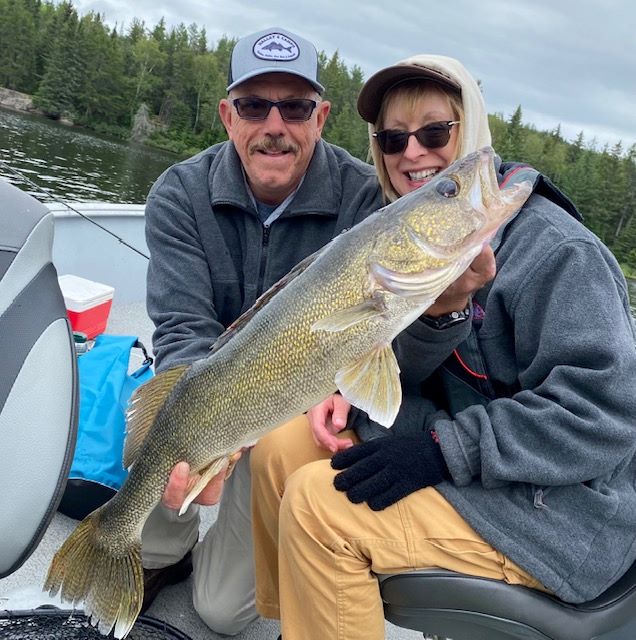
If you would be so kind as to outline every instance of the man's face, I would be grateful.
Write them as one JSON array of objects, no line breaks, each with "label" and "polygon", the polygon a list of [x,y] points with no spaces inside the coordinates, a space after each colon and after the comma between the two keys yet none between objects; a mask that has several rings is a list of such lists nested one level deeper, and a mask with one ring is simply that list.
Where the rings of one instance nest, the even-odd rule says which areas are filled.
[{"label": "man's face", "polygon": [[266,119],[259,121],[241,119],[232,103],[233,99],[243,97],[259,97],[274,101],[297,98],[319,99],[316,92],[307,81],[292,75],[281,73],[269,73],[244,82],[233,90],[228,98],[220,101],[219,112],[229,138],[233,142],[244,168],[250,186],[256,199],[267,204],[279,204],[297,187],[311,160],[316,144],[319,140],[330,106],[329,102],[319,102],[308,121],[298,122],[285,122],[277,107],[272,107]]}]

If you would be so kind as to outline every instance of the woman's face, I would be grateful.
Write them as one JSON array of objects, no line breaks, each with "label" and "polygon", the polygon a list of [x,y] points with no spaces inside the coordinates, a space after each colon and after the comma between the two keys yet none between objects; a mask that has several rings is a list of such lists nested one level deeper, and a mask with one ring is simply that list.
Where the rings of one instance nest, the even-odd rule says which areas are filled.
[{"label": "woman's face", "polygon": [[[401,152],[393,154],[383,154],[384,163],[390,180],[396,192],[401,196],[414,190],[429,181],[435,175],[446,168],[455,160],[458,146],[459,124],[451,127],[449,142],[443,147],[430,149],[422,146],[415,136],[409,136],[406,148]],[[389,99],[384,118],[384,129],[396,129],[411,132],[431,123],[443,121],[452,121],[456,119],[448,99],[444,93],[431,92],[419,100],[414,107],[404,96],[397,95]]]}]

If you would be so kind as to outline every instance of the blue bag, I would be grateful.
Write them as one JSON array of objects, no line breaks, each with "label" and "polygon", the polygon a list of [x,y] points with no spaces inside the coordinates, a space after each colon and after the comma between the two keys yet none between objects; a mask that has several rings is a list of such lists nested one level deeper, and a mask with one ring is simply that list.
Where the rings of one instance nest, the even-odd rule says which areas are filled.
[{"label": "blue bag", "polygon": [[[122,463],[125,434],[125,415],[128,402],[135,389],[153,376],[152,361],[142,343],[136,337],[101,334],[96,337],[93,348],[78,357],[80,400],[78,433],[73,461],[59,510],[72,518],[81,519],[110,499],[120,489],[128,474]],[[144,357],[142,365],[132,373],[128,374],[130,354],[135,347],[142,350]]]}]

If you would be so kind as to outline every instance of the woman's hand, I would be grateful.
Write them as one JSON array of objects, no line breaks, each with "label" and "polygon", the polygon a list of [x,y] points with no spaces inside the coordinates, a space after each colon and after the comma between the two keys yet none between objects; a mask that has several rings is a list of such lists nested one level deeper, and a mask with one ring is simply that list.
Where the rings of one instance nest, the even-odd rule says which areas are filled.
[{"label": "woman's hand", "polygon": [[495,277],[496,273],[496,265],[494,253],[491,247],[487,243],[480,253],[472,262],[466,271],[439,296],[434,304],[426,310],[425,315],[432,317],[437,317],[448,314],[454,311],[462,311],[467,307],[470,297]]},{"label": "woman's hand", "polygon": [[307,412],[313,438],[317,446],[333,453],[351,447],[353,443],[352,439],[339,438],[335,436],[346,427],[348,415],[351,405],[339,394],[333,394]]}]

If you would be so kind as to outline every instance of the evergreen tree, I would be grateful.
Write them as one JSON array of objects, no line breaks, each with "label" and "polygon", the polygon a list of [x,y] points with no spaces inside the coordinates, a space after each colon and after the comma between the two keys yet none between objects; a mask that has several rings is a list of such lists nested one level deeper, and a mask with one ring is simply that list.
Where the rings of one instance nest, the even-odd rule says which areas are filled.
[{"label": "evergreen tree", "polygon": [[566,156],[566,163],[569,165],[575,164],[583,152],[584,146],[584,134],[582,130],[578,135],[574,143],[568,145]]},{"label": "evergreen tree", "polygon": [[561,185],[566,194],[567,194],[578,203],[580,208],[585,205],[582,201],[583,197],[578,195],[584,193],[589,182],[589,176],[586,176],[583,165],[580,161],[585,152],[584,143],[584,133],[580,132],[574,143],[567,145],[565,153],[565,160],[561,180]]},{"label": "evergreen tree", "polygon": [[524,143],[525,133],[522,124],[522,110],[520,104],[513,114],[508,124],[507,133],[502,146],[501,155],[503,160],[509,160],[518,161],[524,157]]},{"label": "evergreen tree", "polygon": [[207,52],[207,42],[206,33],[204,28],[201,29],[194,23],[188,26],[188,33],[189,47],[194,54],[202,54]]},{"label": "evergreen tree", "polygon": [[598,159],[597,169],[598,175],[593,204],[596,210],[594,224],[597,229],[596,233],[600,236],[601,240],[611,248],[616,239],[620,220],[622,216],[622,201],[627,189],[627,181],[620,157],[622,150],[621,144],[619,142],[611,151],[606,145]]},{"label": "evergreen tree", "polygon": [[14,90],[30,93],[35,89],[36,51],[36,24],[32,5],[24,0],[0,0],[0,85]]},{"label": "evergreen tree", "polygon": [[621,221],[621,228],[615,244],[614,249],[618,258],[632,267],[632,272],[636,272],[636,143],[630,147],[625,158],[622,160],[625,178],[626,191],[623,200],[623,215]]},{"label": "evergreen tree", "polygon": [[349,103],[345,103],[341,108],[339,113],[329,116],[328,120],[331,124],[329,131],[324,134],[325,139],[346,149],[353,155],[361,159],[367,159],[369,147],[368,136],[368,127],[362,120],[353,105]]},{"label": "evergreen tree", "polygon": [[82,52],[82,74],[75,101],[76,109],[83,123],[102,122],[112,124],[123,124],[128,112],[126,96],[128,88],[124,75],[123,58],[120,41],[111,35],[98,14],[89,13],[80,20],[79,45]]},{"label": "evergreen tree", "polygon": [[74,104],[77,91],[81,83],[81,56],[78,44],[79,26],[78,16],[71,3],[63,2],[59,7],[59,14],[56,20],[56,36],[52,45],[50,55],[46,61],[44,75],[34,96],[34,104],[55,118],[62,116],[74,117]]},{"label": "evergreen tree", "polygon": [[[347,69],[337,50],[328,60],[322,51],[319,57],[319,75],[321,82],[325,88],[325,98],[332,103],[331,116],[337,116],[344,107],[347,102],[348,93],[347,84],[349,80]],[[326,124],[330,129],[329,120]]]},{"label": "evergreen tree", "polygon": [[[140,20],[137,18],[133,18],[127,37],[131,44],[135,45],[138,41],[146,39],[146,30],[144,21]],[[159,31],[163,27],[165,32],[165,23],[163,17],[158,25]]]},{"label": "evergreen tree", "polygon": [[160,50],[165,52],[166,42],[166,30],[165,19],[162,17],[159,22],[154,28],[151,33],[151,37],[158,43]]},{"label": "evergreen tree", "polygon": [[51,56],[52,50],[58,34],[58,29],[59,23],[62,18],[63,8],[59,5],[54,5],[51,3],[47,2],[41,5],[40,10],[35,18],[37,33],[35,41],[36,54],[35,67],[35,76],[34,80],[36,85],[34,92],[44,76],[47,62]]},{"label": "evergreen tree", "polygon": [[352,155],[366,160],[368,156],[368,131],[366,123],[362,120],[357,112],[356,104],[358,95],[363,83],[363,77],[361,69],[355,65],[350,72],[337,51],[329,59],[324,52],[320,52],[319,57],[320,80],[325,88],[324,96],[331,104],[331,110],[323,132],[325,139],[349,150]]},{"label": "evergreen tree", "polygon": [[[228,72],[231,53],[237,39],[230,39],[224,36],[218,41],[216,46],[209,54],[214,61],[214,65],[210,64],[211,75],[209,81],[209,85],[201,97],[201,105],[197,127],[202,137],[203,145],[207,146],[225,140],[227,136],[218,113],[218,102],[227,95],[226,88],[228,84]],[[197,71],[195,67],[195,91],[197,86]]]},{"label": "evergreen tree", "polygon": [[561,183],[565,166],[566,147],[560,133],[560,124],[555,130],[545,137],[544,135],[542,156],[540,169],[553,180],[557,184]]},{"label": "evergreen tree", "polygon": [[163,122],[182,131],[191,129],[195,105],[195,93],[193,89],[193,62],[195,54],[191,46],[190,32],[182,22],[176,29],[171,30],[169,41],[169,53],[164,77],[165,85],[160,110]]},{"label": "evergreen tree", "polygon": [[507,126],[502,113],[488,114],[488,120],[492,138],[492,145],[496,152],[500,155],[502,154],[507,132]]}]

